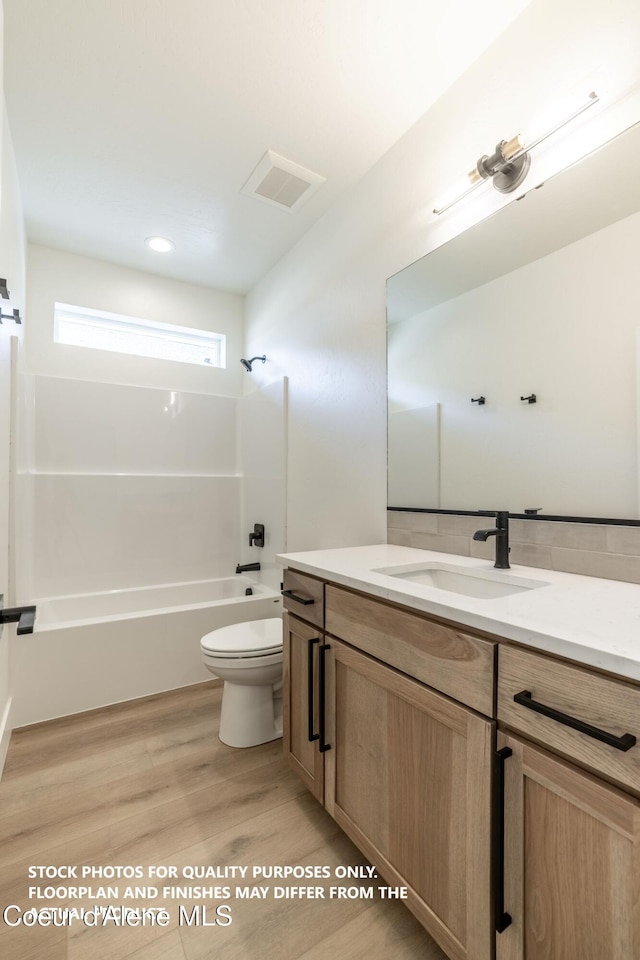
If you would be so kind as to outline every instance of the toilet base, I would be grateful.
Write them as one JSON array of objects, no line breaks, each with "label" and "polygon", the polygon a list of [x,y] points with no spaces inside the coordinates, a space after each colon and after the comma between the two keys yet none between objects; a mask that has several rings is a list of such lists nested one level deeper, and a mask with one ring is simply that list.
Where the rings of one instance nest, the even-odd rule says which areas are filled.
[{"label": "toilet base", "polygon": [[272,685],[258,686],[224,682],[219,732],[219,739],[225,744],[232,747],[250,747],[282,738],[282,706],[281,691],[275,693]]}]

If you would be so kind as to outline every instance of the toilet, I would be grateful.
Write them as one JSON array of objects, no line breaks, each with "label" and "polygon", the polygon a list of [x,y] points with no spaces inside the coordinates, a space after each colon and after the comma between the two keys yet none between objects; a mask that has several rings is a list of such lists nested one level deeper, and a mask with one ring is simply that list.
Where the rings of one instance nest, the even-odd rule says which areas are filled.
[{"label": "toilet", "polygon": [[239,623],[214,630],[203,637],[200,646],[205,667],[224,681],[219,737],[222,742],[233,747],[250,747],[282,737],[282,665],[283,655],[282,618],[268,618]]}]

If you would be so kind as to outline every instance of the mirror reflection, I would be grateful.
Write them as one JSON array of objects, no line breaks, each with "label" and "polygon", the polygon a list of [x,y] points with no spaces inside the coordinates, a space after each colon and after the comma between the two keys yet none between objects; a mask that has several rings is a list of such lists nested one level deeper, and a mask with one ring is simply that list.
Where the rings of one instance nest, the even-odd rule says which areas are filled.
[{"label": "mirror reflection", "polygon": [[541,514],[638,520],[638,395],[636,390],[640,320],[640,179],[636,173],[640,156],[640,123],[586,158],[388,280],[388,339],[389,507],[483,510],[507,509],[514,513],[539,510]]}]

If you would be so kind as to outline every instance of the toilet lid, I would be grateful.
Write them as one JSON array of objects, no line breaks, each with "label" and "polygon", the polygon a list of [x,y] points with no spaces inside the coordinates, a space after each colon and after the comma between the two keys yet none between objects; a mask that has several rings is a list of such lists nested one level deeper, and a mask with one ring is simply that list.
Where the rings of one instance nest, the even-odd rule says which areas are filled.
[{"label": "toilet lid", "polygon": [[282,651],[282,620],[278,618],[268,618],[259,620],[244,622],[217,629],[204,636],[201,641],[201,649],[208,653],[222,657],[231,657],[264,656]]}]

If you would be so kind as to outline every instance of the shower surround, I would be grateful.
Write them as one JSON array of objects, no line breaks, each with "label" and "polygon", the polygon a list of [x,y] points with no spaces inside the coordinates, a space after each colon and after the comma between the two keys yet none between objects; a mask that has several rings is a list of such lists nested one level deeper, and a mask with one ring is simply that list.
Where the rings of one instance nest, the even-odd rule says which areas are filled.
[{"label": "shower surround", "polygon": [[[36,634],[17,645],[14,704],[16,726],[209,678],[200,661],[197,632],[221,625],[200,606],[197,618],[171,619],[175,644],[158,619],[137,623],[109,616],[97,632],[82,621],[85,598],[112,592],[125,598],[132,588],[171,587],[179,593],[189,584],[233,579],[236,563],[260,559],[262,570],[251,578],[263,588],[262,599],[277,598],[278,574],[274,556],[284,548],[285,475],[285,381],[277,381],[243,399],[110,383],[25,375],[22,387],[31,466],[17,474],[19,517],[17,593],[44,606],[54,598],[73,597],[78,607],[63,619],[75,622],[70,640],[36,619]],[[42,698],[43,670],[52,657],[42,655],[45,640],[63,660],[54,682],[63,689],[52,698]],[[242,597],[224,604],[225,623],[267,615]],[[264,549],[250,548],[244,530],[256,522],[266,523],[267,541]],[[170,589],[158,607],[158,615],[174,605]],[[131,654],[132,671],[122,658],[125,633]],[[103,672],[110,684],[101,684],[99,675],[104,657]],[[182,666],[176,672],[175,659],[179,648]],[[115,679],[119,667],[124,675],[121,687]],[[90,652],[89,647],[98,635],[101,643]]]}]

